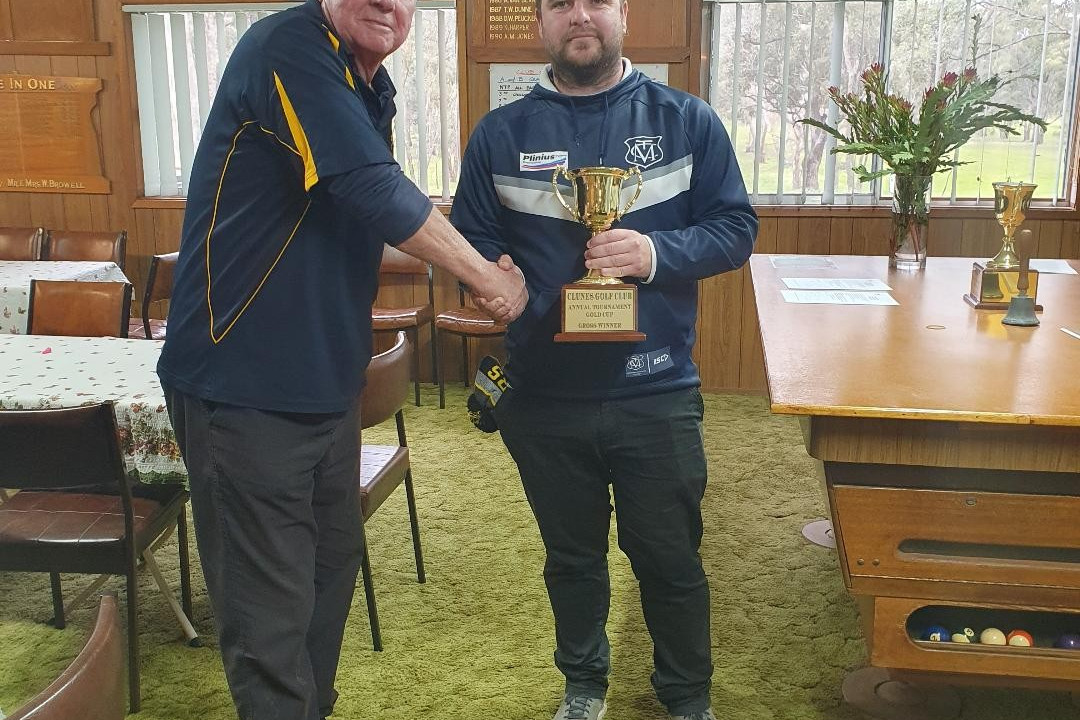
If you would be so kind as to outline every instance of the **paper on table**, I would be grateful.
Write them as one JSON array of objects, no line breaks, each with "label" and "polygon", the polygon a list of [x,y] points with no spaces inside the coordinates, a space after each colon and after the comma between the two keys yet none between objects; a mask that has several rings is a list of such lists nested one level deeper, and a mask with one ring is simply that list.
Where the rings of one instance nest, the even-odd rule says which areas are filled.
[{"label": "paper on table", "polygon": [[1078,275],[1077,271],[1070,266],[1065,260],[1059,259],[1033,259],[1030,260],[1030,268],[1036,270],[1041,273],[1054,274],[1063,274]]},{"label": "paper on table", "polygon": [[783,256],[774,256],[769,259],[774,268],[790,267],[794,267],[810,269],[834,269],[837,267],[834,261],[829,258],[821,257],[790,255]]},{"label": "paper on table", "polygon": [[885,282],[876,278],[859,279],[845,278],[781,278],[788,288],[798,290],[844,290],[867,291],[887,291],[891,289]]},{"label": "paper on table", "polygon": [[781,290],[785,301],[791,303],[814,304],[867,305],[879,305],[883,306],[900,304],[887,292],[862,292],[803,290]]}]

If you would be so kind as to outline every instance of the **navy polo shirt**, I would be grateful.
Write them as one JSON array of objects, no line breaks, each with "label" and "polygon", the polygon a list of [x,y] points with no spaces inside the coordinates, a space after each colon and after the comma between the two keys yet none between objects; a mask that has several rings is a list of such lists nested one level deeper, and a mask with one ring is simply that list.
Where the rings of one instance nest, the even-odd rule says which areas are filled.
[{"label": "navy polo shirt", "polygon": [[369,88],[354,72],[351,54],[328,27],[316,0],[256,22],[240,39],[224,73],[194,160],[165,343],[157,370],[164,385],[207,400],[274,411],[321,413],[346,411],[360,391],[371,352],[371,305],[375,298],[383,243],[397,244],[413,235],[427,219],[432,205],[394,162],[389,142],[395,90],[384,68],[380,68]]}]

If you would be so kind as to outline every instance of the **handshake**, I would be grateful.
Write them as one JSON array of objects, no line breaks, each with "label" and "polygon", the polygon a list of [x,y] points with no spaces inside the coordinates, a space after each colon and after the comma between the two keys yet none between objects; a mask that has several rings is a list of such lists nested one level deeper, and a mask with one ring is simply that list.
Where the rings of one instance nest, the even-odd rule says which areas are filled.
[{"label": "handshake", "polygon": [[473,285],[470,289],[470,295],[478,308],[498,323],[506,324],[516,319],[523,311],[529,298],[523,274],[510,257],[504,254],[494,263],[488,263],[489,268],[484,275],[484,282]]}]

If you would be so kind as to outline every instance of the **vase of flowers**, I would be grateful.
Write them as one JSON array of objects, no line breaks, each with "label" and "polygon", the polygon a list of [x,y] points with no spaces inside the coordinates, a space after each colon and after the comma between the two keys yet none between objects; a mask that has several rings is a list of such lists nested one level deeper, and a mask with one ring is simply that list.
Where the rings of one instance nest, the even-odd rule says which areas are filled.
[{"label": "vase of flowers", "polygon": [[882,168],[871,170],[862,165],[852,169],[861,182],[865,182],[893,174],[893,214],[890,267],[902,269],[922,269],[925,265],[932,176],[936,173],[967,164],[954,158],[954,152],[982,129],[995,128],[1014,135],[1019,133],[1010,123],[1030,122],[1045,130],[1046,122],[1011,105],[993,102],[992,98],[1004,83],[998,75],[981,80],[973,66],[960,73],[948,72],[924,93],[916,118],[914,104],[887,89],[887,76],[882,65],[875,63],[861,74],[862,94],[843,93],[835,86],[827,90],[848,126],[845,131],[809,117],[800,121],[829,133],[839,141],[831,152],[861,155],[875,155],[882,160]]}]

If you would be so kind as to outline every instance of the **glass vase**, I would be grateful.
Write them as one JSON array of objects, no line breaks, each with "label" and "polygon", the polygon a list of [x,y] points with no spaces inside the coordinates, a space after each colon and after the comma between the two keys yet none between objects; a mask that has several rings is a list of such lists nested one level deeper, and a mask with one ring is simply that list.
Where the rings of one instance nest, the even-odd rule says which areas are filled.
[{"label": "glass vase", "polygon": [[893,175],[892,221],[892,230],[890,249],[889,267],[901,270],[920,270],[925,269],[932,176],[914,175]]}]

